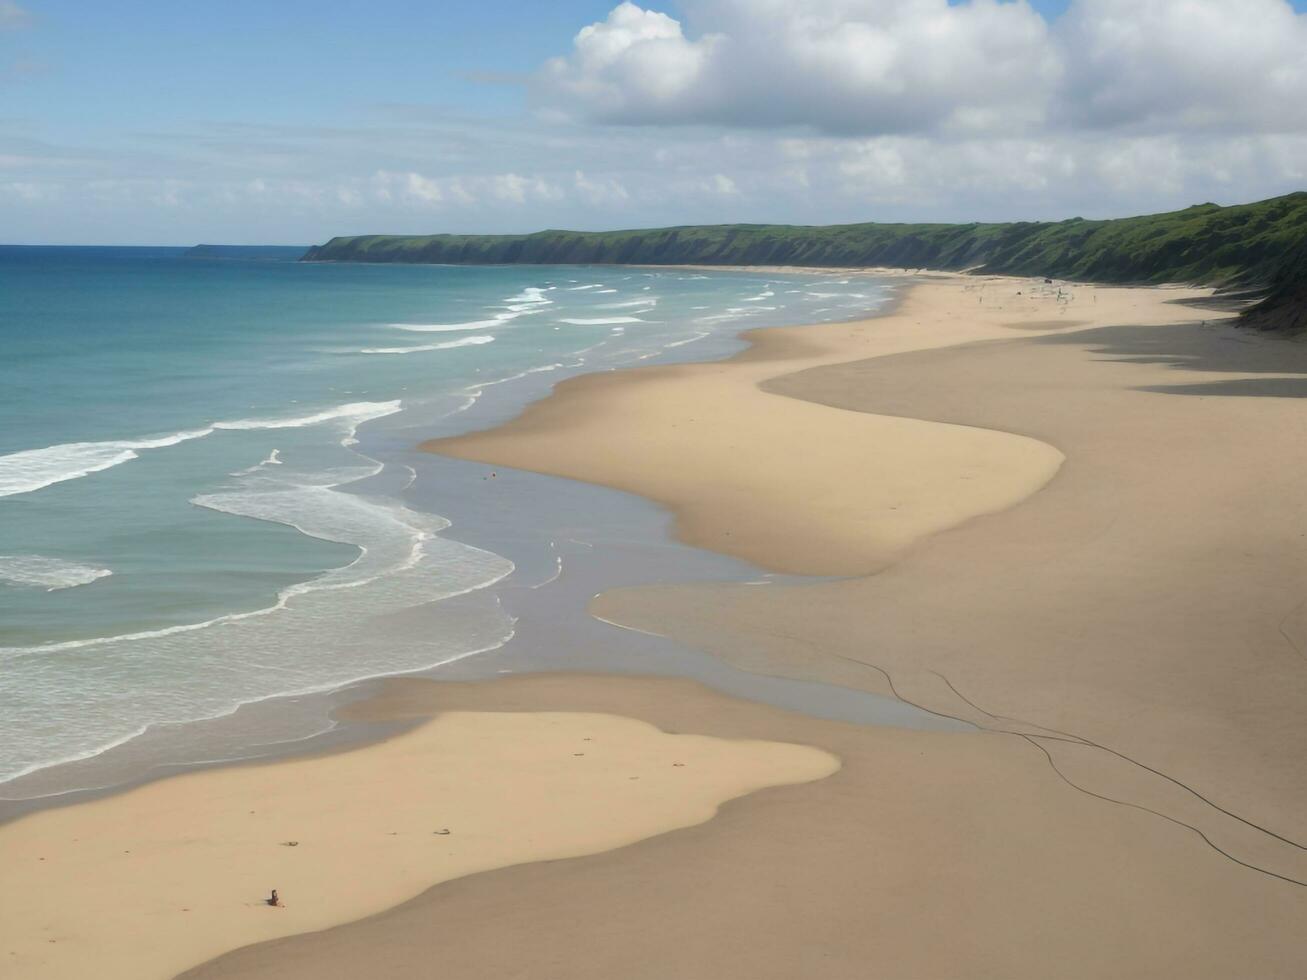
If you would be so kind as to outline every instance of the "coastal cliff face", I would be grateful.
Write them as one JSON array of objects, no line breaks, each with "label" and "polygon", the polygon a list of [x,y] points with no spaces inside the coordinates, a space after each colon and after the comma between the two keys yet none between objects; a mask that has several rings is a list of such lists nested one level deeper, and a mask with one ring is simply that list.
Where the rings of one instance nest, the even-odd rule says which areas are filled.
[{"label": "coastal cliff face", "polygon": [[1244,314],[1245,323],[1256,328],[1294,334],[1307,332],[1307,241],[1288,256],[1271,282],[1270,291],[1263,300]]},{"label": "coastal cliff face", "polygon": [[927,268],[1118,283],[1184,282],[1229,288],[1245,287],[1273,289],[1259,308],[1258,323],[1278,329],[1302,324],[1307,265],[1307,191],[1252,204],[1226,207],[1203,203],[1177,212],[1113,220],[971,224],[862,224],[831,226],[724,225],[602,232],[545,231],[526,235],[339,236],[306,252],[303,260],[459,264],[639,264],[768,265]]}]

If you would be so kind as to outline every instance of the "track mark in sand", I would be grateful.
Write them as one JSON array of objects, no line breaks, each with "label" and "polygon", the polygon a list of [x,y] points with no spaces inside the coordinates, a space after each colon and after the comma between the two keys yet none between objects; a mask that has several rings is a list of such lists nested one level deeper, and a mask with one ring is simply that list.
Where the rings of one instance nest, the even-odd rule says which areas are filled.
[{"label": "track mark in sand", "polygon": [[1104,752],[1169,782],[1209,807],[1255,831],[1262,833],[1297,849],[1307,851],[1307,846],[1251,821],[1211,800],[1190,786],[1170,775],[1091,739],[1006,716],[993,714],[983,709],[960,693],[948,678],[936,671],[928,671],[940,678],[957,696],[977,710],[996,720],[1012,722],[1053,734],[1028,736],[1024,733],[1009,731],[1003,733],[1077,744]]},{"label": "track mark in sand", "polygon": [[1031,736],[1018,733],[1012,733],[1039,749],[1044,755],[1055,774],[1070,787],[1088,796],[1117,805],[1139,810],[1153,815],[1191,831],[1201,838],[1208,847],[1232,862],[1259,873],[1298,886],[1307,887],[1307,881],[1299,880],[1247,862],[1231,854],[1217,845],[1198,827],[1141,804],[1120,800],[1097,793],[1075,783],[1060,769],[1047,749],[1036,741],[1037,736]]},{"label": "track mark in sand", "polygon": [[926,671],[940,679],[956,697],[977,712],[998,722],[1007,722],[1050,734],[1034,734],[1005,727],[984,725],[958,715],[926,706],[901,694],[890,672],[878,664],[845,655],[816,650],[813,644],[792,634],[775,633],[821,655],[873,670],[883,678],[891,693],[897,700],[935,716],[973,725],[981,731],[1020,738],[1039,749],[1056,775],[1072,789],[1103,801],[1149,813],[1194,833],[1211,849],[1232,862],[1255,872],[1301,887],[1307,887],[1307,882],[1248,862],[1230,853],[1215,843],[1198,827],[1142,804],[1106,796],[1077,784],[1059,768],[1048,749],[1037,740],[1061,741],[1104,752],[1169,782],[1209,807],[1251,829],[1297,849],[1307,851],[1307,846],[1251,821],[1223,807],[1174,777],[1090,739],[988,711],[961,693],[947,677],[935,670]]},{"label": "track mark in sand", "polygon": [[1193,832],[1210,848],[1232,862],[1259,873],[1302,887],[1307,887],[1307,882],[1248,862],[1230,853],[1215,843],[1198,827],[1140,803],[1113,798],[1079,785],[1058,766],[1051,753],[1039,740],[1061,741],[1102,751],[1171,783],[1213,809],[1256,831],[1300,850],[1307,850],[1303,845],[1255,823],[1223,807],[1174,777],[1090,739],[987,711],[961,693],[951,681],[938,671],[931,670],[956,696],[979,712],[995,720],[1012,722],[1055,734],[1038,735],[1003,729],[989,729],[997,733],[1015,735],[1040,750],[1056,775],[1071,788],[1097,799],[1148,813]]},{"label": "track mark in sand", "polygon": [[1277,629],[1280,634],[1299,657],[1307,661],[1307,655],[1299,644],[1290,634],[1286,626],[1307,604],[1307,597],[1295,606],[1280,620]]}]

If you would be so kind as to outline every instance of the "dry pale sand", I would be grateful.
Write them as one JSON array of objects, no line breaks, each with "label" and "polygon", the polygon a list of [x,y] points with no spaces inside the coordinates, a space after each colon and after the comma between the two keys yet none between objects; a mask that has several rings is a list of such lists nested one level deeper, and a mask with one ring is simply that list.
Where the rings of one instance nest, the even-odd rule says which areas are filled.
[{"label": "dry pale sand", "polygon": [[[388,697],[354,710],[376,719],[446,712],[574,712],[641,719],[664,730],[812,745],[842,761],[829,779],[766,790],[726,804],[715,819],[587,857],[522,864],[448,881],[385,913],[325,931],[247,947],[192,971],[195,978],[604,978],[712,980],[1034,978],[1297,978],[1307,975],[1304,757],[1307,753],[1307,453],[1300,397],[1307,393],[1307,350],[1214,323],[1218,316],[1171,303],[1193,290],[1055,288],[1024,281],[932,277],[913,289],[893,315],[860,323],[752,333],[754,348],[724,364],[647,369],[576,379],[502,429],[433,445],[438,451],[608,484],[652,496],[674,511],[680,536],[775,569],[859,576],[807,585],[655,587],[603,595],[594,607],[605,619],[686,639],[749,669],[887,691],[977,723],[977,733],[930,733],[839,725],[727,699],[683,681],[555,675],[464,685],[393,681]],[[496,804],[525,826],[533,814],[513,773]],[[311,804],[347,807],[355,788],[347,781]],[[409,810],[409,786],[387,778],[392,813]],[[380,747],[346,755],[368,773]]]},{"label": "dry pale sand", "polygon": [[[1223,325],[1224,316],[1174,302],[1201,298],[1194,290],[1046,286],[1035,281],[935,279],[914,288],[895,315],[865,323],[752,333],[755,348],[730,362],[578,379],[501,429],[432,445],[437,451],[610,484],[654,496],[674,510],[683,538],[779,569],[834,574],[877,569],[880,574],[806,586],[665,587],[605,595],[594,604],[602,618],[692,642],[752,670],[884,690],[1020,741],[1068,783],[1203,849],[1264,889],[1257,911],[1271,920],[1290,907],[1301,915],[1307,874],[1307,720],[1307,415],[1307,347]],[[1269,942],[1294,968],[1246,971],[1247,976],[1307,975],[1307,957],[1290,929],[1270,939],[1231,930],[1223,900],[1209,891],[1182,900],[1171,895],[1131,930],[1107,930],[1098,940],[1126,950],[1144,933],[1176,924],[1221,937],[1230,955],[1251,957]],[[994,469],[954,465],[967,446],[958,430],[994,438],[981,450],[1011,451]],[[956,928],[954,899],[941,887],[919,906],[920,927]],[[1071,875],[1044,913],[1069,929],[1084,882]],[[1020,919],[994,924],[1009,945],[1023,943]],[[1232,975],[1211,962],[1187,964],[1184,975]],[[1147,849],[1135,859],[1141,875],[1162,873]],[[985,864],[992,841],[976,839],[972,861]],[[887,423],[913,421],[912,440]],[[1055,458],[1051,446],[1067,460],[1048,484]],[[1001,507],[1044,485],[1020,507]],[[925,942],[921,929],[900,942]]]},{"label": "dry pale sand", "polygon": [[[104,800],[32,815],[0,827],[4,872],[0,879],[0,977],[161,979],[241,945],[353,921],[395,906],[440,881],[522,862],[575,857],[708,820],[723,801],[761,788],[825,777],[839,768],[834,756],[805,746],[667,734],[642,721],[596,713],[451,712],[367,749],[280,763],[201,772],[162,781]],[[260,900],[275,886],[286,906],[272,909]]]},{"label": "dry pale sand", "polygon": [[1083,319],[1108,324],[820,368],[768,381],[767,395],[1019,432],[1058,447],[1068,458],[1055,480],[1023,505],[925,541],[904,560],[875,577],[791,589],[675,588],[607,595],[595,605],[605,618],[682,637],[752,669],[884,690],[890,680],[903,698],[993,729],[1025,732],[1080,786],[1194,827],[1231,857],[1302,882],[1307,875],[1307,572],[1307,414],[1307,346],[1239,331],[1185,307],[1149,307],[1150,291],[1135,291],[1141,307]]},{"label": "dry pale sand", "polygon": [[448,882],[391,912],[320,934],[296,937],[236,952],[185,975],[187,980],[426,980],[669,980],[1014,980],[1301,978],[1307,959],[1299,938],[1307,908],[1302,889],[1246,871],[1146,812],[1087,797],[1059,779],[1036,747],[1014,736],[911,732],[820,721],[721,696],[680,680],[544,675],[469,685],[394,682],[392,697],[371,707],[383,717],[405,711],[558,708],[639,716],[670,730],[705,724],[721,736],[788,740],[801,737],[841,757],[841,771],[817,783],[774,789],[729,802],[713,821],[591,857],[520,866]]},{"label": "dry pale sand", "polygon": [[[884,567],[916,540],[981,514],[1008,508],[1045,484],[1062,464],[1062,453],[1044,442],[1000,431],[844,410],[761,393],[758,384],[779,374],[875,355],[954,344],[1011,331],[972,313],[983,308],[984,289],[960,277],[948,277],[928,292],[915,292],[896,317],[819,327],[751,331],[755,348],[724,363],[682,365],[586,375],[561,383],[553,396],[531,406],[519,419],[490,431],[431,443],[426,447],[447,454],[596,482],[652,497],[675,511],[678,536],[692,543],[732,553],[774,570],[812,574],[864,574]],[[1107,294],[1123,306],[1132,299],[1131,290]]]}]

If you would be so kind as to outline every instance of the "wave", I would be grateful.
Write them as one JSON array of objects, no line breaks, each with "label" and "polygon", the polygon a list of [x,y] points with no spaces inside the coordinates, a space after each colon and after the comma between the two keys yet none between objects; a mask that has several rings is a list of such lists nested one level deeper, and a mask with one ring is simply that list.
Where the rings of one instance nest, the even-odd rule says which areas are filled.
[{"label": "wave", "polygon": [[282,465],[282,461],[280,458],[280,450],[274,448],[267,457],[256,464],[245,469],[231,473],[230,476],[238,477],[256,473],[265,466],[276,465]]},{"label": "wave", "polygon": [[658,301],[658,297],[646,297],[646,298],[602,304],[596,307],[599,309],[618,309],[638,307],[646,307],[651,308],[657,305]]},{"label": "wave", "polygon": [[612,317],[586,318],[560,318],[559,322],[571,325],[603,325],[650,322],[632,316],[616,316]]},{"label": "wave", "polygon": [[775,295],[774,291],[765,288],[761,293],[755,296],[747,297],[742,298],[741,302],[759,302],[769,298]]},{"label": "wave", "polygon": [[597,284],[592,284],[568,287],[568,291],[582,291],[603,288],[604,284],[599,283]]},{"label": "wave", "polygon": [[[260,475],[240,482],[233,490],[193,497],[192,503],[219,512],[290,526],[312,537],[354,546],[359,554],[351,563],[281,590],[271,606],[194,623],[129,634],[0,649],[0,699],[15,706],[6,756],[0,766],[0,783],[54,764],[94,756],[155,726],[225,716],[241,705],[276,697],[328,690],[365,678],[425,669],[496,648],[513,634],[513,620],[494,602],[449,609],[439,632],[402,630],[380,648],[375,641],[378,619],[485,588],[514,571],[511,560],[438,535],[450,522],[388,501],[364,497],[328,486],[299,484]],[[50,707],[42,698],[18,697],[18,692],[59,689],[70,700],[69,678],[86,681],[76,687],[78,720],[51,731]]]},{"label": "wave", "polygon": [[400,400],[383,402],[366,402],[348,403],[308,415],[283,418],[242,419],[213,423],[210,430],[260,430],[304,427],[334,420],[349,421],[356,425],[369,420],[392,414],[400,410]]},{"label": "wave", "polygon": [[521,293],[507,298],[505,302],[507,309],[514,312],[522,312],[524,308],[529,308],[530,306],[552,304],[553,300],[544,295],[546,289],[538,287],[526,287]]},{"label": "wave", "polygon": [[463,332],[496,326],[515,315],[510,313],[501,315],[493,318],[457,323],[436,323],[432,324],[394,323],[388,324],[389,328],[413,332]]},{"label": "wave", "polygon": [[127,440],[67,443],[0,456],[0,497],[32,492],[57,483],[90,475],[138,458],[137,451],[167,447],[212,434],[212,426],[197,430],[188,430],[161,437]]},{"label": "wave", "polygon": [[400,323],[391,323],[388,327],[411,332],[463,332],[500,326],[527,313],[536,311],[529,309],[530,304],[525,304],[519,308],[509,307],[487,319],[455,323],[418,324]]},{"label": "wave", "polygon": [[111,570],[39,555],[0,555],[0,582],[11,585],[41,587],[50,592],[81,586],[112,575]]},{"label": "wave", "polygon": [[87,476],[139,458],[138,451],[165,448],[208,436],[217,431],[235,431],[295,428],[333,421],[347,422],[346,445],[363,422],[400,411],[400,401],[348,403],[310,415],[281,418],[257,418],[215,422],[198,429],[183,430],[167,435],[129,440],[67,443],[0,456],[0,497],[29,493],[62,482]]},{"label": "wave", "polygon": [[471,337],[440,343],[407,347],[364,348],[353,352],[372,355],[381,354],[403,354],[460,348],[470,346],[476,346],[493,342],[496,338],[492,335],[477,335]]},{"label": "wave", "polygon": [[704,331],[693,334],[692,336],[664,344],[667,349],[677,348],[711,336],[711,331]]}]

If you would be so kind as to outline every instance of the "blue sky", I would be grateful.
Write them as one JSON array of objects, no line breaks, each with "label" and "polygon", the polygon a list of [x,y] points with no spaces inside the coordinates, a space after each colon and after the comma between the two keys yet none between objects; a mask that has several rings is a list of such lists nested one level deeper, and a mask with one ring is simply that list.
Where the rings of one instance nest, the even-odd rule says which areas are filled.
[{"label": "blue sky", "polygon": [[1033,218],[1160,209],[1204,199],[1249,200],[1302,186],[1307,119],[1307,0],[1041,0],[1003,4],[933,0],[703,0],[618,6],[614,0],[470,4],[407,0],[190,3],[0,0],[0,240],[67,242],[309,241],[359,231],[524,230],[544,226],[625,227],[673,221]]},{"label": "blue sky", "polygon": [[[27,2],[33,26],[3,43],[9,59],[33,62],[10,108],[39,116],[55,131],[86,135],[221,117],[272,123],[288,119],[325,122],[345,112],[420,95],[420,101],[478,113],[511,113],[521,105],[520,87],[472,81],[468,76],[522,76],[567,47],[580,26],[604,19],[614,2],[513,0],[496,4],[394,0],[373,3],[279,0],[275,3],[234,0],[213,4],[130,0],[89,4],[82,0]],[[1061,14],[1070,0],[1039,0],[1030,5],[1049,18]],[[678,17],[679,3],[650,5]]]}]

